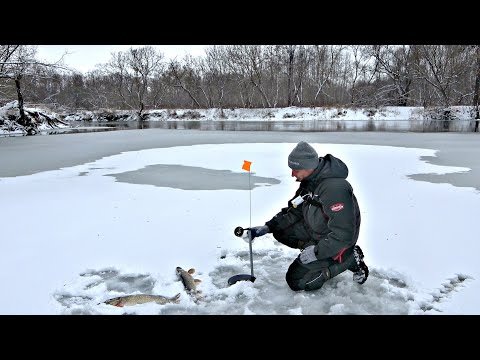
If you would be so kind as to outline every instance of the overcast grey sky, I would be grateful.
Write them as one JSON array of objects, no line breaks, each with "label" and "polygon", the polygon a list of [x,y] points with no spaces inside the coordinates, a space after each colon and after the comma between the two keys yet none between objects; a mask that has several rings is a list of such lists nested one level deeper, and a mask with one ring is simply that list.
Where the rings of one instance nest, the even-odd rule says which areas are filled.
[{"label": "overcast grey sky", "polygon": [[[39,60],[56,61],[60,59],[63,54],[67,51],[69,54],[65,56],[64,60],[65,64],[78,70],[85,73],[94,69],[95,65],[108,62],[111,57],[112,52],[124,51],[132,47],[146,46],[144,45],[37,45],[37,56]],[[187,54],[194,56],[200,56],[204,55],[204,48],[208,45],[152,45],[164,54],[166,58],[173,58],[177,56],[180,58]]]}]

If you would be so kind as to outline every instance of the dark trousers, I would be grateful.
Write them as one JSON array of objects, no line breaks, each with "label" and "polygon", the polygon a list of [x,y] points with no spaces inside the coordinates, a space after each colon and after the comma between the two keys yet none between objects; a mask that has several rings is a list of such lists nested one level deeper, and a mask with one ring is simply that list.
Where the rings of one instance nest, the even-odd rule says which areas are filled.
[{"label": "dark trousers", "polygon": [[346,251],[347,255],[344,254],[342,264],[332,259],[325,259],[319,260],[306,264],[301,263],[298,257],[295,260],[290,266],[286,274],[286,279],[287,283],[292,290],[297,291],[301,290],[310,291],[320,289],[326,281],[334,277],[348,269],[354,269],[356,264],[352,251]]}]

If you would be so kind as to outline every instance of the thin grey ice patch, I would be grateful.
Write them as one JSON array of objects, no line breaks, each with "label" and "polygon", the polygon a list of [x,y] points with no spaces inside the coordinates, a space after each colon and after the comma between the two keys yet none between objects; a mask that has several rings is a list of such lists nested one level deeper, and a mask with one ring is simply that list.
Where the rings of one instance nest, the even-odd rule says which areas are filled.
[{"label": "thin grey ice patch", "polygon": [[[108,156],[95,161],[58,170],[55,176],[63,178],[77,177],[91,177],[96,178],[105,176],[114,177],[117,181],[133,184],[148,184],[161,187],[169,187],[190,190],[197,190],[250,189],[279,184],[280,180],[272,177],[260,176],[257,172],[264,172],[267,166],[263,157],[254,163],[252,171],[248,173],[241,169],[245,157],[238,153],[238,144],[216,144],[212,145],[202,145],[180,146],[172,148],[162,148],[123,152],[119,154]],[[244,153],[247,157],[255,158],[250,145]],[[50,171],[44,174],[51,177],[54,173]],[[267,151],[273,151],[271,145]],[[203,151],[206,156],[201,156]]]},{"label": "thin grey ice patch", "polygon": [[436,165],[429,162],[436,158],[437,150],[428,150],[432,154],[419,156],[420,161],[424,164],[422,171],[414,173],[406,174],[407,178],[418,181],[423,181],[431,183],[440,184],[444,183],[453,184],[458,187],[472,187],[464,185],[464,175],[472,171],[471,168],[451,166],[441,165]]},{"label": "thin grey ice patch", "polygon": [[178,165],[172,165],[158,164],[156,165],[149,165],[138,170],[113,174],[105,174],[105,176],[113,176],[117,181],[134,184],[142,184],[153,185],[159,187],[167,187],[176,188],[184,190],[222,190],[226,189],[245,190],[252,189],[256,187],[276,185],[280,183],[279,179],[262,177],[245,173],[235,172],[228,170],[216,170],[199,167]]}]

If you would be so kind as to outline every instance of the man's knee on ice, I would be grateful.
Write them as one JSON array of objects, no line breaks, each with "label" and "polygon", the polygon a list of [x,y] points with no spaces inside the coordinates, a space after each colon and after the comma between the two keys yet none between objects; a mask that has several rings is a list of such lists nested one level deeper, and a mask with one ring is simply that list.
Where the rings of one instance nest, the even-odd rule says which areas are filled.
[{"label": "man's knee on ice", "polygon": [[330,273],[329,269],[324,266],[318,269],[317,265],[305,265],[301,263],[297,258],[290,266],[286,274],[286,281],[289,286],[292,290],[297,291],[303,290],[308,291],[320,289],[323,286],[324,282],[330,278]]}]

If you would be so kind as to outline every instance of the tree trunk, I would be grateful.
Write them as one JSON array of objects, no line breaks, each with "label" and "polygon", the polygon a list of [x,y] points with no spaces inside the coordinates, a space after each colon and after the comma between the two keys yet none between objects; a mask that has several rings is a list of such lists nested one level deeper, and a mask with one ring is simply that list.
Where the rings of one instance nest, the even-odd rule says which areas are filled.
[{"label": "tree trunk", "polygon": [[23,126],[24,126],[27,132],[27,135],[35,135],[37,132],[35,125],[25,114],[24,107],[24,103],[23,96],[21,90],[21,84],[20,79],[21,81],[22,75],[20,74],[15,77],[15,82],[18,100],[18,105],[20,116],[18,123]]},{"label": "tree trunk", "polygon": [[292,106],[293,102],[292,97],[292,88],[293,68],[295,49],[295,47],[291,45],[287,52],[288,54],[288,64],[287,85],[287,105],[288,107]]},{"label": "tree trunk", "polygon": [[144,109],[144,104],[142,100],[140,103],[140,108],[138,112],[137,113],[138,116],[140,129],[143,129],[143,117],[142,113]]},{"label": "tree trunk", "polygon": [[21,85],[20,83],[21,75],[20,75],[15,78],[15,82],[18,100],[18,105],[20,116],[19,120],[18,122],[23,126],[27,126],[27,121],[24,110],[24,103],[23,96],[21,90]]},{"label": "tree trunk", "polygon": [[476,111],[475,118],[476,119],[475,124],[474,132],[478,132],[479,130],[480,115],[479,112],[479,103],[480,81],[480,45],[477,45],[476,48],[476,69],[475,88],[474,90],[473,105]]}]

